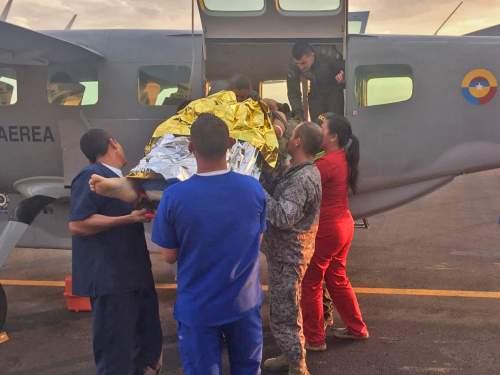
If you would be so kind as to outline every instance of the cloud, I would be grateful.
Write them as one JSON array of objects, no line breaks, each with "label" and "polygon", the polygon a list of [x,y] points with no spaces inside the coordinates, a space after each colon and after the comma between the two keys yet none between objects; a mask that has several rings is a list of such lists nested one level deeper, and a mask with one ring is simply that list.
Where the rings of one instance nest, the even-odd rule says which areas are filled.
[{"label": "cloud", "polygon": [[[12,6],[8,21],[24,27],[29,26],[33,29],[40,30],[60,29],[64,28],[74,14],[79,14],[73,29],[95,29],[102,28],[106,29],[119,28],[142,29],[189,29],[191,25],[191,10],[190,1],[156,0],[151,0],[147,2],[123,0],[90,0],[69,2],[58,0],[46,0],[42,2],[38,0],[15,0]],[[201,29],[198,11],[195,8],[196,20],[196,28]],[[4,6],[5,0],[0,0],[0,7]],[[20,23],[21,19],[29,21]]]},{"label": "cloud", "polygon": [[[60,29],[64,28],[74,14],[79,14],[73,29],[119,28],[142,29],[191,29],[191,0],[151,0],[147,1],[121,0],[90,0],[69,2],[62,0],[15,0],[8,21],[24,27],[30,27],[37,30]],[[350,0],[350,11],[370,11],[367,33],[421,34],[426,35],[433,34],[458,4],[460,0]],[[500,5],[492,6],[493,0],[467,0],[443,28],[440,35],[460,35],[500,23]],[[198,31],[201,27],[198,9],[195,9],[195,27]],[[0,8],[4,6],[7,0],[0,0]]]},{"label": "cloud", "polygon": [[[389,29],[395,34],[409,34],[426,35],[433,34],[459,4],[460,0],[442,0],[438,1],[432,0],[380,0],[376,1],[366,0],[351,0],[350,5],[350,11],[357,11],[370,10],[370,15],[366,32],[376,34]],[[500,24],[500,5],[493,6],[492,0],[469,0],[464,2],[453,16],[440,31],[439,35],[460,35],[494,25]]]}]

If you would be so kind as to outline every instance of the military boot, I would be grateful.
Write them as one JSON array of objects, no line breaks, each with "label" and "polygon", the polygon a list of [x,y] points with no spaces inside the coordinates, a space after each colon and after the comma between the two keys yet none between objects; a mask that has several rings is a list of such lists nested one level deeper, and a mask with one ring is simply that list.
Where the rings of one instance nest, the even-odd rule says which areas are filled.
[{"label": "military boot", "polygon": [[310,375],[310,374],[307,368],[305,359],[300,360],[302,361],[294,362],[290,362],[289,367],[288,375]]},{"label": "military boot", "polygon": [[264,363],[264,369],[268,371],[275,372],[284,372],[288,370],[289,370],[289,365],[290,365],[288,360],[284,354],[281,354],[281,355],[275,358],[271,358],[266,360]]}]

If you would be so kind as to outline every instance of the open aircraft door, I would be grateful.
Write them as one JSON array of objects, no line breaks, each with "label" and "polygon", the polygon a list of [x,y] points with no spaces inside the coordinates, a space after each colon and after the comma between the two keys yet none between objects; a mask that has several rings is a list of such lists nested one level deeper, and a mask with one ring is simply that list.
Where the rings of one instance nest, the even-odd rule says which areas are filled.
[{"label": "open aircraft door", "polygon": [[203,29],[205,68],[205,77],[208,81],[227,80],[234,74],[239,73],[247,75],[252,81],[254,88],[257,88],[259,83],[265,80],[286,80],[287,65],[291,57],[292,46],[298,39],[305,39],[312,43],[336,44],[341,52],[344,38],[346,13],[344,0],[319,0],[304,2],[285,0],[233,0],[229,1],[206,0],[197,0]]},{"label": "open aircraft door", "polygon": [[[380,207],[392,208],[429,193],[450,181],[457,175],[500,167],[500,128],[498,123],[500,103],[500,97],[497,93],[497,81],[500,77],[500,43],[497,38],[414,36],[374,36],[350,35],[347,41],[347,90],[346,111],[361,144],[360,183],[359,194],[350,199],[351,208],[358,218],[381,212]],[[387,207],[386,200],[393,202],[391,207]]]}]

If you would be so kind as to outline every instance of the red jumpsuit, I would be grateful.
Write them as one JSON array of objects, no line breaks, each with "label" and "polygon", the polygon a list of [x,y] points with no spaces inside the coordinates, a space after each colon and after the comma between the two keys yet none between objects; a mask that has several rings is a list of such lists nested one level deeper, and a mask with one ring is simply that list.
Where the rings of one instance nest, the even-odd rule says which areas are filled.
[{"label": "red jumpsuit", "polygon": [[330,152],[316,161],[316,165],[320,172],[322,185],[322,197],[318,232],[315,243],[315,251],[302,283],[302,293],[301,306],[303,314],[304,328],[304,333],[307,343],[312,346],[324,345],[325,335],[323,316],[322,291],[323,278],[332,299],[342,319],[351,332],[356,335],[363,335],[367,334],[367,328],[363,320],[355,294],[345,272],[346,260],[353,235],[354,227],[354,222],[348,207],[348,167],[345,150],[339,150]]}]

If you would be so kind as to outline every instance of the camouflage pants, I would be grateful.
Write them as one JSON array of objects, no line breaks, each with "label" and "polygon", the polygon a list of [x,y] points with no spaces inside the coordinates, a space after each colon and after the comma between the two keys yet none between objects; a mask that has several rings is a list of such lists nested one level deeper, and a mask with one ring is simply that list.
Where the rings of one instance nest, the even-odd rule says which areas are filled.
[{"label": "camouflage pants", "polygon": [[304,348],[305,338],[303,332],[303,322],[302,313],[300,308],[301,288],[301,284],[307,268],[307,264],[286,264],[274,261],[268,260],[269,283],[270,299],[270,326],[275,339],[282,351],[290,361],[299,361],[304,358],[306,353]]}]

